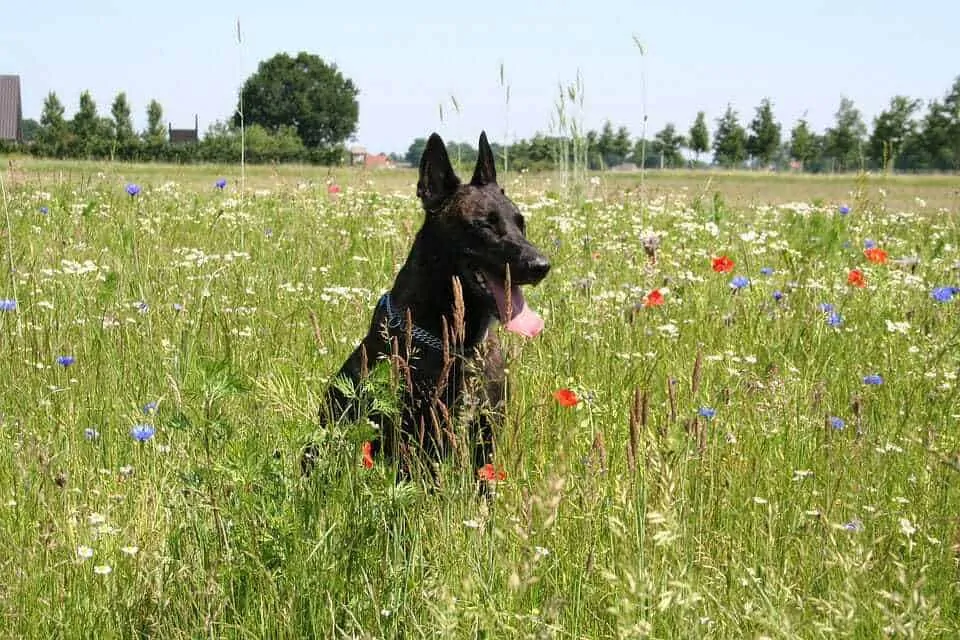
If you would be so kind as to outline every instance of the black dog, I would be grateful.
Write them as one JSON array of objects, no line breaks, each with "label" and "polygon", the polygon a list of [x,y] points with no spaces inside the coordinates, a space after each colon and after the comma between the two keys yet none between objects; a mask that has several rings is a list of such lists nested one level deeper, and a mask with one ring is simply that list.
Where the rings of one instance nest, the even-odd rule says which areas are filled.
[{"label": "black dog", "polygon": [[[525,237],[525,218],[496,182],[495,160],[485,132],[480,135],[478,160],[470,184],[462,184],[451,164],[444,143],[436,133],[431,134],[420,162],[417,192],[426,214],[406,261],[389,292],[379,300],[366,336],[337,372],[358,386],[378,360],[389,359],[395,364],[402,390],[399,415],[392,418],[375,411],[367,415],[379,428],[379,440],[372,443],[371,454],[399,460],[399,476],[409,478],[410,463],[418,459],[433,474],[433,465],[457,446],[453,420],[469,402],[471,382],[478,383],[476,396],[487,408],[466,417],[474,470],[491,472],[494,424],[503,408],[504,367],[498,338],[490,326],[498,319],[506,329],[532,338],[542,330],[543,320],[526,305],[520,286],[538,284],[551,269],[548,260]],[[324,424],[341,419],[356,421],[361,417],[359,404],[331,383],[319,412]],[[309,445],[300,461],[303,473],[309,474],[319,452],[316,445]]]}]

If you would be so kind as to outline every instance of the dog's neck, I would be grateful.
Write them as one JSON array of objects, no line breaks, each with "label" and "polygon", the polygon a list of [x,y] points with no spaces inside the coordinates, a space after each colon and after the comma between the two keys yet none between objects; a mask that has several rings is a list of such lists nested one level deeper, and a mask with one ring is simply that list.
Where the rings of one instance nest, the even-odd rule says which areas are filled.
[{"label": "dog's neck", "polygon": [[[405,319],[407,309],[409,309],[413,324],[442,340],[444,332],[444,319],[446,319],[447,331],[453,333],[454,292],[453,279],[456,274],[454,257],[444,253],[444,246],[438,254],[435,244],[428,241],[427,234],[422,228],[415,239],[407,260],[398,273],[391,290],[392,307]],[[472,293],[470,283],[463,283],[462,292],[464,307],[464,351],[471,349],[482,341],[495,317],[485,304]]]}]

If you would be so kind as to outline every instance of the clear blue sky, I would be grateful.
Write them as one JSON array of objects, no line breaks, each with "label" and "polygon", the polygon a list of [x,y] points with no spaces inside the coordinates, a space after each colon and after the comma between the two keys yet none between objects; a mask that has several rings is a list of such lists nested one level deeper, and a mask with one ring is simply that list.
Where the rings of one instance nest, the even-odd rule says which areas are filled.
[{"label": "clear blue sky", "polygon": [[[646,66],[648,130],[651,134],[672,120],[685,133],[699,109],[705,110],[711,125],[730,101],[746,123],[762,97],[770,96],[786,133],[804,110],[817,130],[830,124],[842,93],[853,99],[869,122],[896,92],[924,99],[940,97],[960,72],[960,1],[851,0],[795,2],[572,0],[489,0],[477,3],[400,0],[341,0],[333,2],[170,1],[153,3],[112,0],[10,2],[0,12],[0,72],[22,76],[25,117],[39,117],[45,93],[54,89],[72,114],[82,90],[89,89],[105,115],[117,91],[126,90],[135,112],[135,125],[143,127],[147,102],[156,97],[175,126],[189,127],[198,112],[201,129],[232,114],[239,86],[261,61],[279,51],[308,51],[335,63],[360,88],[358,141],[373,151],[405,151],[412,139],[437,129],[446,138],[475,142],[482,127],[497,142],[504,138],[504,96],[498,84],[501,60],[511,86],[509,137],[526,137],[548,127],[559,81],[570,82],[579,67],[585,82],[587,126],[598,129],[606,117],[639,135],[643,111],[641,71]],[[631,40],[636,33],[648,49],[643,59]],[[461,105],[462,115],[456,118],[448,99],[452,93]],[[449,118],[441,125],[437,107],[442,101]],[[243,46],[236,43],[236,18],[241,22]]]}]

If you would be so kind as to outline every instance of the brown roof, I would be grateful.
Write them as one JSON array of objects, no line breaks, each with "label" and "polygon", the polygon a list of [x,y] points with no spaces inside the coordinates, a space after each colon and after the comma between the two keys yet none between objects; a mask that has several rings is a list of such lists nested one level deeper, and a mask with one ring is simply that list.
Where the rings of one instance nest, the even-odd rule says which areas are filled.
[{"label": "brown roof", "polygon": [[20,85],[20,78],[16,75],[0,75],[0,140],[9,140],[22,141],[22,107]]}]

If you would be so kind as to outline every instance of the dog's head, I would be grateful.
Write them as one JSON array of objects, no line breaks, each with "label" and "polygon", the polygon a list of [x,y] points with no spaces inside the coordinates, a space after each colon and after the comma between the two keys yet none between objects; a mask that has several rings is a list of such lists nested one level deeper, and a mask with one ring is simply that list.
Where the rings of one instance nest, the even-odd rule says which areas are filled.
[{"label": "dog's head", "polygon": [[494,155],[484,132],[480,134],[478,159],[471,182],[463,184],[453,169],[443,140],[435,132],[430,136],[420,162],[417,192],[426,212],[424,226],[445,243],[445,249],[451,251],[462,286],[469,289],[473,298],[487,305],[490,314],[498,317],[508,330],[530,337],[537,335],[543,327],[543,321],[536,313],[527,307],[520,286],[538,284],[550,270],[550,261],[526,238],[524,217],[497,183]]}]

